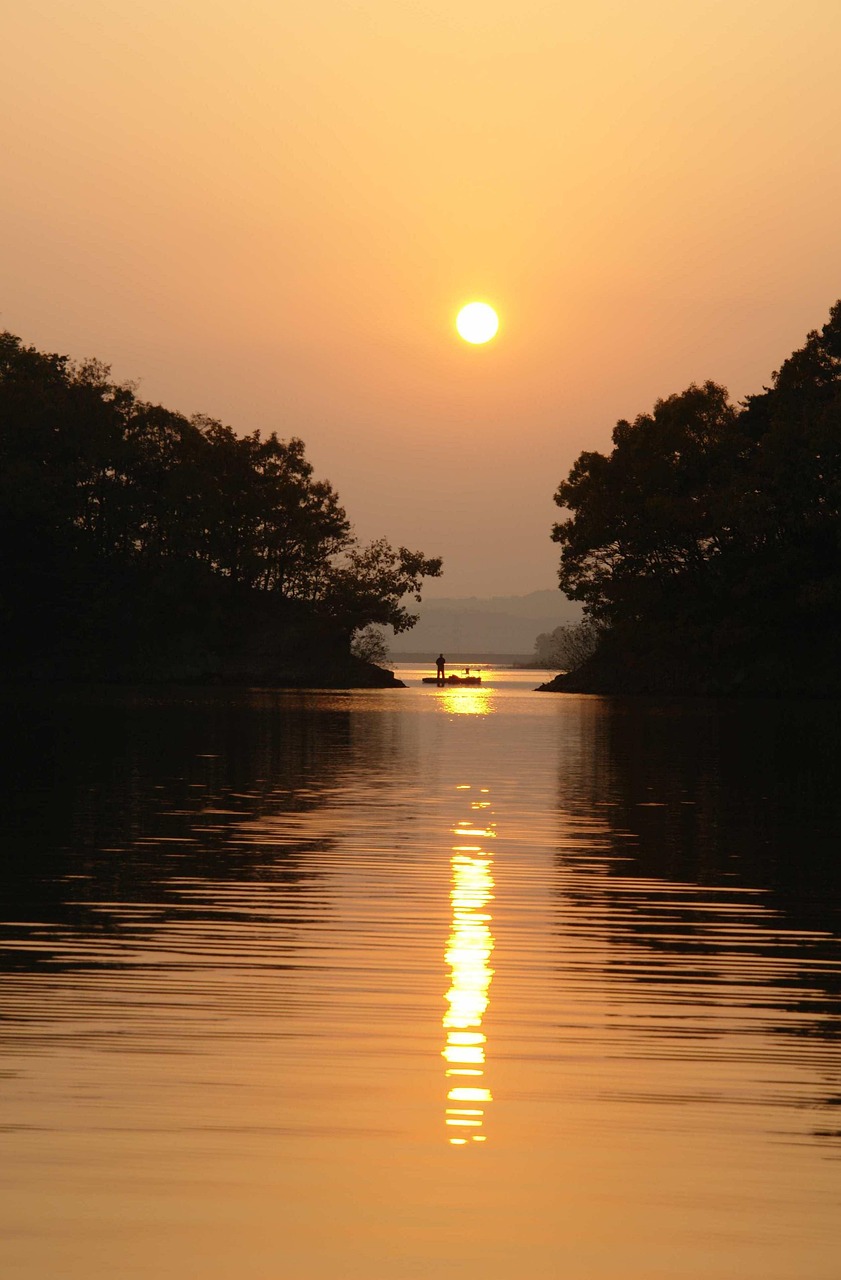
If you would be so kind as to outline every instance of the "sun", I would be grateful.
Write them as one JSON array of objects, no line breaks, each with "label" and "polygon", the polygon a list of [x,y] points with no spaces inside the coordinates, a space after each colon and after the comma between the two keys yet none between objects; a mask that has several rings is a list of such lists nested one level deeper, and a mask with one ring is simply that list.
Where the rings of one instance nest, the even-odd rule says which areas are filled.
[{"label": "sun", "polygon": [[498,331],[499,323],[497,313],[489,304],[479,301],[472,301],[464,306],[458,313],[456,325],[459,334],[466,341],[472,344],[484,344],[494,337]]}]

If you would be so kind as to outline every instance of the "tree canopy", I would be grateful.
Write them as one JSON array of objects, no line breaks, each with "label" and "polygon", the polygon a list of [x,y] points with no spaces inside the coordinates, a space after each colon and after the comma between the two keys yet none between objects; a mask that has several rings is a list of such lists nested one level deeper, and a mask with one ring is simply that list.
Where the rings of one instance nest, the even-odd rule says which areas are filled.
[{"label": "tree canopy", "polygon": [[7,663],[14,654],[56,648],[56,628],[72,632],[76,642],[90,644],[122,609],[144,613],[166,598],[174,628],[179,613],[228,607],[232,596],[297,603],[347,637],[371,623],[386,623],[401,631],[416,620],[403,602],[407,594],[419,598],[423,578],[440,574],[442,561],[379,540],[361,547],[332,484],[315,478],[301,439],[240,435],[213,418],[186,416],[141,400],[132,386],[112,383],[109,369],[95,361],[74,364],[66,356],[41,353],[10,333],[0,335],[0,532],[5,550],[0,576],[0,619]]},{"label": "tree canopy", "polygon": [[614,662],[633,661],[655,687],[657,663],[699,687],[709,675],[712,687],[794,687],[802,682],[802,663],[815,660],[825,679],[841,630],[841,301],[832,308],[829,321],[783,364],[762,393],[733,406],[724,388],[710,381],[657,402],[651,412],[616,424],[611,453],[583,452],[554,496],[567,517],[554,525],[553,538],[561,546],[560,586],[604,627],[602,649]]}]

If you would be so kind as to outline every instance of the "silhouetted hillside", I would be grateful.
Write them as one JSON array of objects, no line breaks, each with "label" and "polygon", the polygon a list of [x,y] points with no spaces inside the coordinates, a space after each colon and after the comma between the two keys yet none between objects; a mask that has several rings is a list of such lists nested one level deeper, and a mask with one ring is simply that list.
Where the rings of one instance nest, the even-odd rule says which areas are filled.
[{"label": "silhouetted hillside", "polygon": [[437,652],[529,655],[533,650],[537,635],[567,622],[577,621],[581,616],[581,607],[564,596],[557,590],[543,590],[520,596],[445,598],[426,601],[418,608],[418,620],[411,632],[396,636],[389,646],[393,656],[426,651]]}]

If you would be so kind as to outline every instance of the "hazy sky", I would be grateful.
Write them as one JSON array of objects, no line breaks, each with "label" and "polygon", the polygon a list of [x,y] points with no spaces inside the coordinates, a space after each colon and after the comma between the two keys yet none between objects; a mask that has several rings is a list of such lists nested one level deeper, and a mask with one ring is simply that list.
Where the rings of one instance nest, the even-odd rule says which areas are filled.
[{"label": "hazy sky", "polygon": [[[507,0],[28,0],[5,9],[0,40],[3,196],[0,202],[0,324],[40,347],[108,361],[117,379],[138,379],[141,396],[188,413],[204,411],[236,427],[302,435],[318,474],[332,480],[359,532],[445,556],[446,575],[429,595],[519,593],[556,584],[552,493],[582,448],[606,448],[615,419],[649,409],[655,398],[711,376],[740,396],[761,386],[841,293],[841,4],[836,0]],[[469,347],[454,334],[454,313],[471,297],[487,298],[501,313],[500,334],[488,347]]]}]

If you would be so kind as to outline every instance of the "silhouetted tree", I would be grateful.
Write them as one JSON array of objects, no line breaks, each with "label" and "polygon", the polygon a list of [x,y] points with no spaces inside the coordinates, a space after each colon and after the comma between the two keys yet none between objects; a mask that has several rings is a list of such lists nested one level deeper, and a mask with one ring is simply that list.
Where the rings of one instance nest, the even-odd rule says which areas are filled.
[{"label": "silhouetted tree", "polygon": [[324,576],[322,590],[318,602],[330,617],[350,634],[371,622],[391,626],[397,633],[410,629],[416,623],[418,615],[410,612],[402,602],[408,594],[420,602],[422,581],[426,577],[438,577],[442,570],[441,558],[430,558],[402,547],[396,550],[383,538],[364,546],[350,545],[339,562],[331,565]]},{"label": "silhouetted tree", "polygon": [[213,418],[185,416],[138,399],[132,386],[112,384],[108,368],[93,360],[76,365],[64,356],[40,353],[6,332],[0,335],[0,536],[4,550],[0,572],[0,655],[8,668],[44,672],[119,670],[121,660],[153,655],[157,647],[225,647],[236,613],[262,600],[261,618],[270,604],[300,625],[304,616],[318,618],[348,645],[351,634],[371,623],[389,622],[399,631],[415,621],[400,601],[406,593],[418,597],[423,577],[440,574],[441,562],[380,540],[360,547],[331,483],[315,479],[301,439],[239,435]]},{"label": "silhouetted tree", "polygon": [[378,664],[387,663],[389,656],[389,649],[385,635],[382,629],[373,625],[368,625],[355,634],[351,641],[351,653],[356,657]]},{"label": "silhouetted tree", "polygon": [[803,664],[810,661],[826,680],[841,629],[841,306],[838,302],[821,332],[813,332],[774,376],[771,387],[737,407],[729,403],[725,389],[711,382],[657,402],[652,413],[616,424],[611,454],[583,453],[555,494],[555,502],[570,514],[553,528],[553,539],[561,545],[560,585],[569,596],[584,602],[586,613],[605,627],[601,650],[614,663],[630,662],[654,687],[659,663],[665,680],[699,682],[712,670],[727,687],[790,687],[803,682]]},{"label": "silhouetted tree", "polygon": [[535,643],[535,665],[569,671],[574,671],[581,667],[597,650],[601,632],[599,625],[591,619],[584,619],[578,623],[561,625],[550,632],[538,634]]}]

